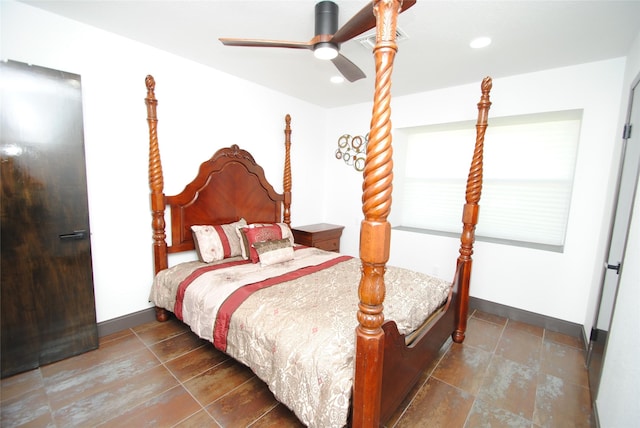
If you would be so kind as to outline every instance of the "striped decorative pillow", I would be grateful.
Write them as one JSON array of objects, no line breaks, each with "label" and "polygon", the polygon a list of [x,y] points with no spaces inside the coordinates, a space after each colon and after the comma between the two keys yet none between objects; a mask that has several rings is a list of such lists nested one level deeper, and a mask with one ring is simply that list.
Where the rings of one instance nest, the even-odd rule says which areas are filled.
[{"label": "striped decorative pillow", "polygon": [[243,218],[236,222],[222,225],[195,225],[191,227],[193,233],[196,250],[201,261],[209,263],[225,259],[231,257],[240,256],[242,253],[241,243],[238,237],[237,228],[246,226],[246,222]]}]

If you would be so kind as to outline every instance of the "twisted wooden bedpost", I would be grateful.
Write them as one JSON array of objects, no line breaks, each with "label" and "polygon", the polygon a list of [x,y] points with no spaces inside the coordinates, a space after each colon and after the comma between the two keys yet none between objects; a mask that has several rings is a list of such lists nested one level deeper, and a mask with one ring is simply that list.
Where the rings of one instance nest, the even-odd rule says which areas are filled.
[{"label": "twisted wooden bedpost", "polygon": [[[157,117],[156,113],[157,101],[154,94],[155,82],[153,76],[148,75],[145,80],[147,91],[147,96],[144,101],[147,107],[147,118],[150,138],[149,143],[149,174],[150,198],[152,215],[153,245],[155,273],[167,268],[167,249],[164,214],[165,210],[165,203],[163,189],[163,175],[158,143],[157,130]],[[169,316],[166,312],[160,308],[156,308],[156,318],[160,321]]]},{"label": "twisted wooden bedpost", "polygon": [[283,182],[284,204],[283,222],[290,226],[290,217],[291,195],[292,186],[291,165],[290,157],[291,135],[291,117],[288,113],[285,117],[285,122],[286,124],[284,134],[285,132],[285,158]]},{"label": "twisted wooden bedpost", "polygon": [[383,304],[385,293],[384,275],[389,255],[391,227],[387,219],[390,212],[393,174],[390,109],[391,93],[391,77],[397,46],[395,41],[397,20],[402,0],[377,0],[373,7],[377,22],[377,41],[374,50],[376,73],[374,104],[364,171],[363,196],[363,209],[364,219],[361,224],[360,241],[360,257],[362,261],[362,274],[358,290],[360,302],[357,316],[359,324],[356,330],[356,355],[352,422],[354,427],[379,427],[384,347],[384,334],[381,327],[384,321]]},{"label": "twisted wooden bedpost", "polygon": [[[476,127],[476,140],[473,157],[468,177],[466,189],[466,202],[464,206],[462,219],[463,223],[463,230],[461,236],[460,254],[457,261],[457,272],[460,282],[459,293],[468,297],[472,263],[473,245],[475,238],[475,228],[478,222],[479,208],[478,204],[481,196],[483,173],[483,153],[485,132],[488,125],[488,115],[491,104],[489,95],[492,87],[492,81],[491,77],[485,77],[481,84],[482,95],[478,105],[478,117]],[[468,311],[468,298],[460,299],[460,304],[456,311],[456,329],[452,335],[453,341],[460,343],[465,339]]]}]

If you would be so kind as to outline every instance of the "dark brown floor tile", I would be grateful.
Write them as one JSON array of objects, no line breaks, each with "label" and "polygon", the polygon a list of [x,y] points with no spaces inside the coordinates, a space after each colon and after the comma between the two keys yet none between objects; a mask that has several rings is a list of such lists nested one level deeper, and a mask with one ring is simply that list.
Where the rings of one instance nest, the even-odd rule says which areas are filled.
[{"label": "dark brown floor tile", "polygon": [[[165,323],[152,322],[101,338],[99,349],[0,381],[0,426],[40,427],[95,426],[102,423],[109,426],[169,426],[185,428],[242,426],[261,427],[302,427],[301,423],[289,409],[277,402],[262,382],[247,368],[198,338],[181,322],[173,319]],[[440,358],[424,370],[417,384],[385,427],[488,427],[517,426],[536,427],[595,426],[588,387],[583,346],[577,339],[475,310],[469,318],[466,342],[461,345],[448,341],[440,352]]]},{"label": "dark brown floor tile", "polygon": [[507,318],[481,311],[475,310],[472,315],[472,317],[481,320],[493,323],[498,325],[503,326],[507,323]]},{"label": "dark brown floor tile", "polygon": [[163,362],[165,362],[177,357],[197,348],[209,343],[191,332],[184,332],[184,333],[170,337],[169,339],[158,342],[149,346],[153,353]]},{"label": "dark brown floor tile", "polygon": [[145,349],[113,359],[97,366],[90,370],[85,367],[63,371],[57,371],[54,375],[44,378],[45,388],[50,400],[51,406],[54,411],[70,404],[85,397],[97,394],[102,391],[109,390],[114,384],[118,384],[122,381],[148,371],[160,365],[159,361],[149,350]]},{"label": "dark brown floor tile", "polygon": [[118,428],[126,426],[135,427],[153,426],[162,427],[170,427],[190,417],[202,409],[201,407],[187,391],[183,387],[179,385],[133,408],[126,412],[122,412],[116,417],[98,426],[102,428],[111,427]]},{"label": "dark brown floor tile", "polygon": [[101,342],[98,350],[106,356],[110,357],[114,355],[119,355],[136,351],[136,350],[141,349],[145,346],[141,339],[134,334],[131,330],[127,330],[127,334],[116,337],[112,337],[111,340],[106,340]]},{"label": "dark brown floor tile", "polygon": [[131,334],[104,343],[96,350],[90,351],[83,354],[41,367],[40,369],[44,378],[51,378],[59,374],[64,372],[76,374],[86,370],[93,370],[97,367],[105,363],[110,363],[115,358],[120,359],[138,351],[146,350],[145,345],[135,335]]},{"label": "dark brown floor tile", "polygon": [[220,428],[220,425],[203,409],[198,412],[190,417],[184,420],[172,427],[173,428],[201,428],[205,427],[210,428]]},{"label": "dark brown floor tile", "polygon": [[565,381],[561,378],[546,374],[541,374],[536,396],[536,403],[534,417],[534,421],[537,426],[544,427],[594,427],[590,394],[588,389]]},{"label": "dark brown floor tile", "polygon": [[218,423],[226,428],[245,427],[255,420],[262,416],[278,404],[273,395],[269,390],[265,383],[256,377],[252,377],[251,379],[231,391],[205,408],[214,418]]},{"label": "dark brown floor tile", "polygon": [[508,411],[489,405],[481,400],[476,400],[473,406],[464,428],[486,427],[489,428],[503,428],[526,427],[532,427],[532,422],[531,421]]},{"label": "dark brown floor tile", "polygon": [[466,338],[463,344],[477,347],[486,351],[493,352],[499,340],[505,325],[499,325],[491,322],[485,321],[475,318],[471,318],[467,324]]},{"label": "dark brown floor tile", "polygon": [[542,361],[541,370],[543,373],[550,374],[585,388],[589,388],[588,379],[588,374],[586,366],[584,351],[570,346],[562,345],[552,342],[544,342],[542,349]]},{"label": "dark brown floor tile", "polygon": [[304,426],[297,418],[293,412],[284,405],[280,403],[249,426],[252,428],[303,428]]},{"label": "dark brown floor tile", "polygon": [[118,415],[126,412],[140,404],[176,386],[178,381],[162,366],[157,366],[149,370],[144,371],[133,376],[125,377],[111,384],[108,388],[94,394],[88,395],[73,402],[53,412],[53,417],[59,427],[83,426],[94,426]]},{"label": "dark brown floor tile", "polygon": [[581,338],[568,335],[552,331],[546,330],[544,340],[556,343],[573,347],[584,351],[585,347],[583,341]]},{"label": "dark brown floor tile", "polygon": [[255,376],[251,370],[244,366],[232,360],[228,360],[184,383],[184,385],[203,406],[206,406],[245,382],[252,377]]},{"label": "dark brown floor tile", "polygon": [[165,363],[165,365],[176,377],[180,382],[184,382],[191,378],[208,370],[229,359],[230,357],[222,352],[214,348],[213,345],[207,343],[204,345]]},{"label": "dark brown floor tile", "polygon": [[155,343],[172,337],[176,335],[181,334],[186,331],[190,331],[186,325],[172,317],[168,321],[164,322],[153,321],[143,324],[132,329],[139,338],[147,345],[151,345]]},{"label": "dark brown floor tile", "polygon": [[[50,412],[38,417],[24,424],[19,426],[19,428],[56,428],[56,425]],[[7,428],[11,428],[8,425]]]},{"label": "dark brown floor tile", "polygon": [[99,338],[99,342],[100,346],[102,346],[112,341],[117,340],[123,339],[123,338],[131,336],[135,336],[135,335],[131,329],[125,329]]},{"label": "dark brown floor tile", "polygon": [[477,398],[483,401],[488,405],[508,411],[526,419],[531,420],[533,416],[535,398],[538,375],[538,371],[528,366],[524,365],[508,360],[496,355],[493,358],[490,365],[484,382],[477,396]]},{"label": "dark brown floor tile", "polygon": [[484,380],[484,377],[492,357],[491,353],[478,348],[454,343],[433,372],[432,376],[448,384],[461,389],[473,395],[477,393]]},{"label": "dark brown floor tile", "polygon": [[507,325],[507,330],[514,329],[520,330],[522,331],[538,337],[538,338],[542,338],[544,334],[545,329],[541,327],[532,325],[517,321],[512,320],[508,320]]},{"label": "dark brown floor tile", "polygon": [[510,360],[539,370],[541,357],[542,341],[542,335],[532,335],[525,330],[517,327],[510,327],[510,322],[505,329],[496,348],[495,354]]},{"label": "dark brown floor tile", "polygon": [[[27,393],[2,402],[0,416],[0,426],[4,427],[35,426],[40,422],[44,422],[51,421],[51,411],[46,394],[42,388],[37,388]],[[48,426],[46,424],[39,426]]]},{"label": "dark brown floor tile", "polygon": [[0,401],[4,402],[32,391],[43,388],[44,384],[41,373],[39,369],[35,369],[0,380]]},{"label": "dark brown floor tile", "polygon": [[410,428],[426,426],[433,428],[443,427],[448,428],[463,427],[468,413],[473,404],[474,398],[473,396],[463,391],[431,377],[417,395],[411,404],[396,425],[396,427],[406,427]]}]

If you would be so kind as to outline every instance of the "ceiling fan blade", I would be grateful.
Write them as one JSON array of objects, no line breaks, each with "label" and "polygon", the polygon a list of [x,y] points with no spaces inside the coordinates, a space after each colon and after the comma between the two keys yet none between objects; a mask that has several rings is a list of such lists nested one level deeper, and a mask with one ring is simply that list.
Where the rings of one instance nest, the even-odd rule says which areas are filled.
[{"label": "ceiling fan blade", "polygon": [[363,71],[356,65],[344,56],[342,54],[338,54],[338,56],[330,61],[332,62],[341,73],[349,82],[353,82],[366,77]]},{"label": "ceiling fan blade", "polygon": [[[333,36],[331,42],[337,44],[341,44],[375,27],[376,25],[376,19],[373,13],[373,6],[374,2],[372,1],[363,8],[338,30]],[[404,12],[415,4],[417,0],[403,0],[402,7],[400,13]]]},{"label": "ceiling fan blade", "polygon": [[218,38],[222,43],[227,46],[263,47],[289,48],[302,49],[312,49],[314,45],[310,42],[283,41],[277,40],[248,39],[236,38]]}]

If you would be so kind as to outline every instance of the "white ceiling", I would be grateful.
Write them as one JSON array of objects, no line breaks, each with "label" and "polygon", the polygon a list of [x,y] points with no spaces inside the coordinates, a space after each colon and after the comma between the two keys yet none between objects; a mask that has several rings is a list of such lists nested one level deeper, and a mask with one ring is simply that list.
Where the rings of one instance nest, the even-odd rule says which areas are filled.
[{"label": "white ceiling", "polygon": [[[396,96],[479,81],[488,74],[495,78],[628,55],[633,39],[640,33],[640,1],[587,0],[577,1],[516,1],[444,1],[418,0],[415,6],[400,15],[398,26],[409,38],[398,43],[399,50],[395,60],[392,92]],[[277,0],[231,1],[161,0],[153,1],[115,0],[20,0],[26,3],[161,49],[324,107],[332,107],[371,101],[374,83],[374,62],[371,49],[354,40],[343,44],[340,51],[364,71],[368,78],[353,83],[331,84],[329,78],[338,73],[331,62],[316,59],[310,50],[267,48],[225,47],[217,39],[221,37],[235,37],[306,41],[314,36],[314,0]],[[368,3],[362,0],[336,0],[340,8],[340,26]],[[494,42],[484,50],[471,50],[467,44],[476,36],[490,36]]]}]

